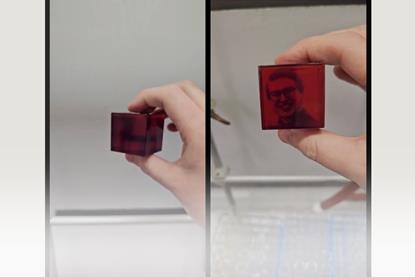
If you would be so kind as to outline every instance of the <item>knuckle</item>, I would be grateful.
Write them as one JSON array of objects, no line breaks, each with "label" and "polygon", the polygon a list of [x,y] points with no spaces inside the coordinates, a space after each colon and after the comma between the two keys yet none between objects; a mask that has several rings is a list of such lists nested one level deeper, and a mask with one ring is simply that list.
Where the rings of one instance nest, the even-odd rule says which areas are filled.
[{"label": "knuckle", "polygon": [[140,168],[144,174],[145,173],[146,175],[150,175],[150,173],[149,169],[145,166],[140,166]]},{"label": "knuckle", "polygon": [[179,82],[180,85],[186,87],[190,87],[195,85],[193,81],[189,80],[183,80]]},{"label": "knuckle", "polygon": [[347,30],[348,32],[353,34],[359,37],[360,38],[365,38],[366,36],[366,26],[364,25],[359,25],[361,26],[354,27]]},{"label": "knuckle", "polygon": [[151,168],[149,166],[147,162],[141,161],[138,165],[143,172],[148,175],[150,175],[151,171]]},{"label": "knuckle", "polygon": [[362,135],[358,137],[357,136],[356,141],[358,145],[362,145],[365,146],[366,144],[366,136],[364,135]]},{"label": "knuckle", "polygon": [[176,84],[172,84],[168,86],[168,90],[165,91],[170,91],[168,92],[172,93],[176,95],[184,93],[183,92],[181,85],[178,83],[174,83]]},{"label": "knuckle", "polygon": [[366,155],[363,154],[366,153],[366,136],[360,136],[355,139],[356,151],[356,152],[361,154],[363,158],[365,164],[366,160]]},{"label": "knuckle", "polygon": [[302,152],[305,156],[314,161],[317,161],[318,159],[318,144],[316,140],[310,137],[304,141],[302,149]]},{"label": "knuckle", "polygon": [[141,91],[141,94],[140,92],[139,97],[146,100],[157,96],[161,93],[161,91],[160,87],[150,87],[152,88],[147,88]]},{"label": "knuckle", "polygon": [[150,94],[154,92],[154,89],[152,88],[147,88],[143,90],[142,90],[140,94],[140,95],[145,96]]},{"label": "knuckle", "polygon": [[319,43],[321,41],[322,37],[322,35],[314,35],[316,36],[312,36],[304,39],[297,43],[297,45],[302,47],[312,44]]}]

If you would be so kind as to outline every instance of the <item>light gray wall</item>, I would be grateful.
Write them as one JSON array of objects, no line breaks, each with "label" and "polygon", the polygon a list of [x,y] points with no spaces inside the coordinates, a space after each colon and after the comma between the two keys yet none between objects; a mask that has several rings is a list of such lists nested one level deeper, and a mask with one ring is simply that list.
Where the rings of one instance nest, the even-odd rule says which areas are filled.
[{"label": "light gray wall", "polygon": [[[365,23],[365,6],[320,6],[318,7],[300,7],[220,11],[212,12],[212,43],[211,73],[212,79],[212,97],[217,101],[217,111],[233,123],[228,127],[212,121],[212,129],[224,161],[230,167],[232,175],[332,175],[335,174],[306,159],[299,153],[278,140],[275,131],[261,131],[257,65],[273,64],[274,58],[297,41],[310,36]],[[360,89],[334,78],[331,67],[326,67],[326,129],[346,135],[357,135],[365,130],[366,101],[365,93]]]},{"label": "light gray wall", "polygon": [[[173,1],[151,0],[127,0],[119,1],[105,0],[53,0],[51,4],[51,12],[50,33],[51,37],[50,60],[50,70],[51,84],[50,92],[51,176],[51,209],[100,208],[129,208],[178,206],[177,200],[159,185],[124,160],[124,155],[110,151],[110,113],[116,111],[127,111],[127,105],[140,90],[184,79],[191,79],[204,89],[205,71],[205,2],[201,0],[177,0]],[[164,138],[162,156],[174,161],[181,154],[179,135],[166,132]]]}]

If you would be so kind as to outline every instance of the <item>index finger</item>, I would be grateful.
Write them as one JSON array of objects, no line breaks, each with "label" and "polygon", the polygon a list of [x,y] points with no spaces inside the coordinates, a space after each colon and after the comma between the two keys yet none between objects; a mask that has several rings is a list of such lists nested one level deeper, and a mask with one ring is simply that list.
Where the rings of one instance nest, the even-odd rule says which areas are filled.
[{"label": "index finger", "polygon": [[186,81],[179,82],[178,84],[183,91],[188,96],[192,99],[199,108],[203,111],[205,110],[205,97],[203,91],[198,87],[191,81],[186,80]]},{"label": "index finger", "polygon": [[366,39],[362,34],[352,29],[348,30],[340,31],[312,37],[305,39],[299,42],[285,52],[279,55],[276,59],[276,64],[287,63],[296,63],[319,62],[332,65],[339,65],[346,73],[354,78],[361,86],[366,87]]},{"label": "index finger", "polygon": [[168,85],[160,87],[147,89],[140,92],[134,100],[128,105],[128,110],[132,112],[140,112],[149,108],[150,107],[158,107],[164,109],[166,113],[174,123],[185,141],[192,132],[197,131],[200,127],[200,121],[204,118],[201,114],[203,113],[191,99],[183,92],[179,86],[175,85]]}]

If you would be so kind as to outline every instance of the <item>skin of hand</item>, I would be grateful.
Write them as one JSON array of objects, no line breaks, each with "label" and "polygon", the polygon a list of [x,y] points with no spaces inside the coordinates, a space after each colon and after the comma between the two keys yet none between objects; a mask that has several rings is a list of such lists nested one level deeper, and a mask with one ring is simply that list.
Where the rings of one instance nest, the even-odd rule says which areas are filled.
[{"label": "skin of hand", "polygon": [[126,159],[130,162],[138,166],[144,172],[162,185],[174,194],[181,203],[190,216],[194,218],[197,222],[203,225],[205,218],[205,95],[195,84],[190,81],[183,81],[178,83],[144,90],[138,94],[134,100],[128,105],[128,110],[132,112],[139,112],[148,110],[150,108],[162,108],[175,125],[169,124],[169,130],[178,131],[183,143],[181,155],[178,160],[171,162],[155,155],[144,157],[128,154],[126,154]]},{"label": "skin of hand", "polygon": [[[326,34],[307,38],[299,42],[276,58],[276,64],[287,64],[317,62],[334,65],[334,73],[340,79],[358,86],[366,91],[366,25],[328,33]],[[302,130],[278,130],[278,136],[282,141],[300,150],[305,156],[338,173],[362,187],[366,187],[366,135],[362,135],[357,137],[347,137],[338,135],[325,130],[315,129],[306,129]]]}]

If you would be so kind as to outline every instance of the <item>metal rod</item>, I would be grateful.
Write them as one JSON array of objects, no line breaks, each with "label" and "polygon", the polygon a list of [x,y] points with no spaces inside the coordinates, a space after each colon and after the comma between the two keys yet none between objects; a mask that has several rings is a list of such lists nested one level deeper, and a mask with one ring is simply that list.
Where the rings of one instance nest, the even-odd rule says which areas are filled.
[{"label": "metal rod", "polygon": [[[230,185],[226,183],[226,177],[225,175],[223,180],[222,178],[218,178],[214,181],[216,182],[220,185],[224,187],[226,197],[229,204],[234,215],[235,213],[236,215],[236,203],[234,198],[232,192]],[[211,133],[211,148],[214,167],[215,172],[218,168],[227,170],[223,167],[223,163],[217,148],[212,132]]]},{"label": "metal rod", "polygon": [[218,151],[214,138],[212,132],[211,133],[211,156],[213,160],[213,162],[215,166],[215,168],[223,168],[223,163]]}]

